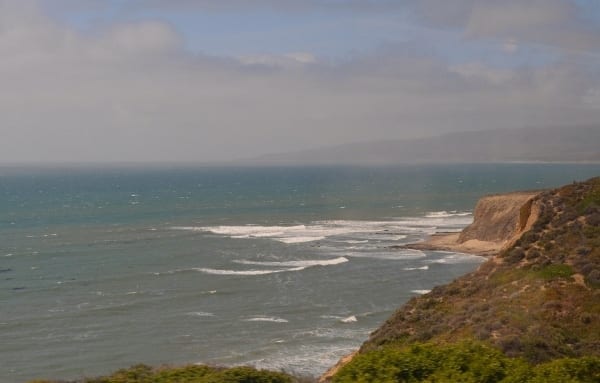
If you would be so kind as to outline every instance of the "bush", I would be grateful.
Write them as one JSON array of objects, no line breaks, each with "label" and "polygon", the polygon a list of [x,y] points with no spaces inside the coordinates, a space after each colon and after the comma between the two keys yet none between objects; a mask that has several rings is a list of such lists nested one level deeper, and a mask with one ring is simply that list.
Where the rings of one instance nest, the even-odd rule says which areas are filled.
[{"label": "bush", "polygon": [[528,382],[533,383],[595,383],[600,381],[600,358],[596,357],[583,357],[579,358],[566,358],[556,360],[536,366],[533,370],[533,376]]},{"label": "bush", "polygon": [[538,272],[538,276],[544,279],[567,278],[571,276],[574,272],[570,266],[565,264],[551,264],[541,268]]},{"label": "bush", "polygon": [[[292,383],[300,381],[291,376],[283,373],[263,370],[257,370],[253,368],[247,367],[219,368],[206,366],[194,365],[179,367],[161,368],[155,369],[146,365],[141,364],[125,369],[121,369],[109,376],[87,379],[80,382],[83,383]],[[36,382],[53,383],[49,381],[33,381],[32,383]]]},{"label": "bush", "polygon": [[514,247],[514,248],[508,251],[504,258],[507,262],[512,263],[516,263],[522,260],[525,256],[525,251],[520,247]]},{"label": "bush", "polygon": [[445,345],[437,345],[432,343],[418,344],[401,348],[390,346],[356,356],[351,362],[343,367],[333,378],[333,383],[381,383],[404,382],[410,383],[423,382],[506,383],[588,383],[600,381],[600,357],[564,358],[533,366],[521,359],[508,357],[497,350],[480,342],[464,341],[460,343]]},{"label": "bush", "polygon": [[436,382],[484,382],[488,383],[499,382],[506,377],[508,372],[514,370],[521,370],[528,365],[523,360],[507,358],[499,351],[482,343],[467,341],[452,345],[441,346],[433,344],[418,344],[405,348],[400,349],[392,347],[359,355],[342,369],[334,378],[333,383],[353,383],[419,382],[423,381]]}]

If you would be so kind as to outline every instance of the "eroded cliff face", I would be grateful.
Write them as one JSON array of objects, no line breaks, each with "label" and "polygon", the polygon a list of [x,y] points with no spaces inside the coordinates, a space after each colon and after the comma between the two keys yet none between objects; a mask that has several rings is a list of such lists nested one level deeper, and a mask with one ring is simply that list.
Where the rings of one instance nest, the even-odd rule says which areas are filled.
[{"label": "eroded cliff face", "polygon": [[600,176],[590,180],[539,193],[523,193],[486,197],[477,205],[474,223],[463,232],[464,243],[481,239],[504,244],[504,249],[473,272],[446,285],[435,287],[431,293],[411,299],[378,329],[362,347],[361,352],[372,351],[389,344],[404,345],[425,341],[448,342],[471,339],[487,342],[510,356],[523,357],[535,363],[562,357],[576,357],[600,354]]},{"label": "eroded cliff face", "polygon": [[480,199],[475,207],[474,216],[474,222],[460,233],[457,240],[457,244],[464,244],[470,241],[479,241],[493,243],[499,249],[509,246],[517,240],[523,232],[527,231],[535,221],[539,212],[539,208],[534,204],[533,199],[540,191],[533,192],[522,192],[487,196]]},{"label": "eroded cliff face", "polygon": [[520,237],[524,233],[530,229],[539,216],[540,211],[539,200],[535,198],[542,192],[532,191],[485,196],[478,201],[474,213],[474,222],[459,233],[440,233],[432,235],[429,239],[424,242],[406,245],[406,247],[423,250],[440,250],[462,252],[488,256],[492,256],[514,244]]}]

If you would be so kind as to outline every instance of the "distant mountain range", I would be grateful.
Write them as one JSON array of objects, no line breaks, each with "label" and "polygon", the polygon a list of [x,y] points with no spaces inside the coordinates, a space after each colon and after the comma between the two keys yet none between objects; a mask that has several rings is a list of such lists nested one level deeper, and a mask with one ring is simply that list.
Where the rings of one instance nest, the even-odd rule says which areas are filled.
[{"label": "distant mountain range", "polygon": [[414,139],[377,141],[348,144],[289,153],[271,154],[255,158],[244,162],[257,165],[335,165],[339,164],[360,165],[375,165],[413,163],[464,163],[525,162],[600,162],[600,125],[596,126],[585,126],[517,129],[498,129],[494,130],[450,133],[434,137]]}]

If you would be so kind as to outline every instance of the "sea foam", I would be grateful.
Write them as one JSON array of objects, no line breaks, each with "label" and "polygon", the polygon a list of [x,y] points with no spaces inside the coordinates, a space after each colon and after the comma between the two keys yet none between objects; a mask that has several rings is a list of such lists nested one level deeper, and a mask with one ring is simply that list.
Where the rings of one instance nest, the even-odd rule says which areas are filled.
[{"label": "sea foam", "polygon": [[282,269],[272,270],[229,270],[223,269],[201,268],[194,268],[190,269],[207,274],[218,275],[229,275],[246,276],[265,275],[277,273],[297,271],[305,270],[305,267],[297,267],[295,268]]},{"label": "sea foam", "polygon": [[277,317],[257,316],[258,317],[254,317],[243,319],[243,321],[250,322],[263,322],[282,323],[288,323],[289,321],[285,319]]},{"label": "sea foam", "polygon": [[338,257],[338,258],[326,260],[310,260],[288,261],[277,262],[275,261],[270,262],[268,261],[257,261],[239,260],[233,261],[240,264],[253,265],[265,266],[278,267],[304,267],[304,268],[316,266],[322,266],[337,265],[343,263],[348,262],[348,259],[344,257]]},{"label": "sea foam", "polygon": [[425,215],[426,218],[439,218],[458,217],[462,217],[471,216],[472,214],[471,212],[467,212],[449,211],[451,212],[445,211],[437,211],[433,212],[430,212]]},{"label": "sea foam", "polygon": [[430,261],[431,263],[446,264],[451,264],[472,263],[482,263],[485,259],[480,256],[462,253],[452,253],[442,258]]},{"label": "sea foam", "polygon": [[421,289],[417,289],[415,290],[411,290],[411,292],[422,295],[426,294],[430,292],[431,292],[431,290]]},{"label": "sea foam", "polygon": [[469,213],[457,213],[438,212],[422,217],[414,217],[376,221],[344,220],[331,220],[315,221],[304,225],[279,225],[267,226],[251,224],[247,225],[217,226],[178,226],[171,229],[205,232],[229,237],[235,239],[268,239],[287,244],[296,244],[333,239],[337,242],[345,242],[351,244],[361,244],[371,240],[395,242],[406,238],[407,234],[418,233],[432,234],[440,228],[447,230],[454,230],[464,227],[473,220]]},{"label": "sea foam", "polygon": [[357,322],[357,317],[353,315],[342,319],[340,319],[340,322],[345,323],[352,323]]},{"label": "sea foam", "polygon": [[428,270],[429,268],[429,266],[427,265],[420,267],[407,267],[402,270],[408,271],[419,270]]},{"label": "sea foam", "polygon": [[423,258],[427,255],[422,251],[418,250],[406,249],[396,251],[378,252],[347,252],[343,254],[347,257],[356,258],[365,258],[385,260],[402,260]]}]

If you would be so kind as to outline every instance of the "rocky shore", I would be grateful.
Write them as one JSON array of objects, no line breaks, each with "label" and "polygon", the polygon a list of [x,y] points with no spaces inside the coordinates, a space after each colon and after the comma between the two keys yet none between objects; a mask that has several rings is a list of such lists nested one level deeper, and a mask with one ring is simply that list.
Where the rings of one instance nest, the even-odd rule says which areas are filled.
[{"label": "rocky shore", "polygon": [[[430,293],[411,299],[370,336],[358,352],[344,358],[321,378],[320,382],[379,381],[410,361],[414,362],[424,348],[456,347],[462,358],[475,358],[482,353],[497,353],[495,359],[507,358],[505,368],[494,381],[516,376],[518,368],[508,367],[510,363],[523,363],[524,375],[513,381],[540,381],[558,373],[549,366],[563,366],[558,381],[589,382],[599,380],[600,320],[599,289],[600,281],[600,177],[574,184],[554,190],[522,192],[482,197],[475,207],[473,223],[459,233],[439,233],[420,243],[402,246],[415,249],[455,251],[486,256],[490,259],[481,265],[479,269],[444,286],[435,287]],[[387,359],[378,368],[371,365]],[[465,368],[476,368],[476,363]],[[424,367],[432,360],[426,359]],[[437,361],[442,365],[446,359]]]},{"label": "rocky shore", "polygon": [[474,222],[459,233],[436,233],[424,242],[406,245],[400,247],[422,250],[436,250],[461,252],[485,256],[491,256],[512,245],[525,231],[529,230],[539,215],[539,207],[533,204],[534,197],[538,195],[541,191],[532,191],[530,192],[518,192],[486,196],[481,198],[476,205],[474,212]]},{"label": "rocky shore", "polygon": [[[430,293],[413,298],[395,312],[369,339],[345,365],[337,367],[333,381],[343,383],[353,381],[378,382],[400,373],[407,376],[436,377],[452,375],[459,381],[473,375],[490,374],[492,382],[537,382],[546,381],[597,382],[600,375],[600,177],[552,190],[483,197],[475,208],[474,223],[459,233],[436,236],[413,247],[494,254],[475,271],[443,286],[435,287]],[[454,358],[443,353],[456,353],[462,366],[457,371]],[[421,360],[424,352],[428,355]]]}]

